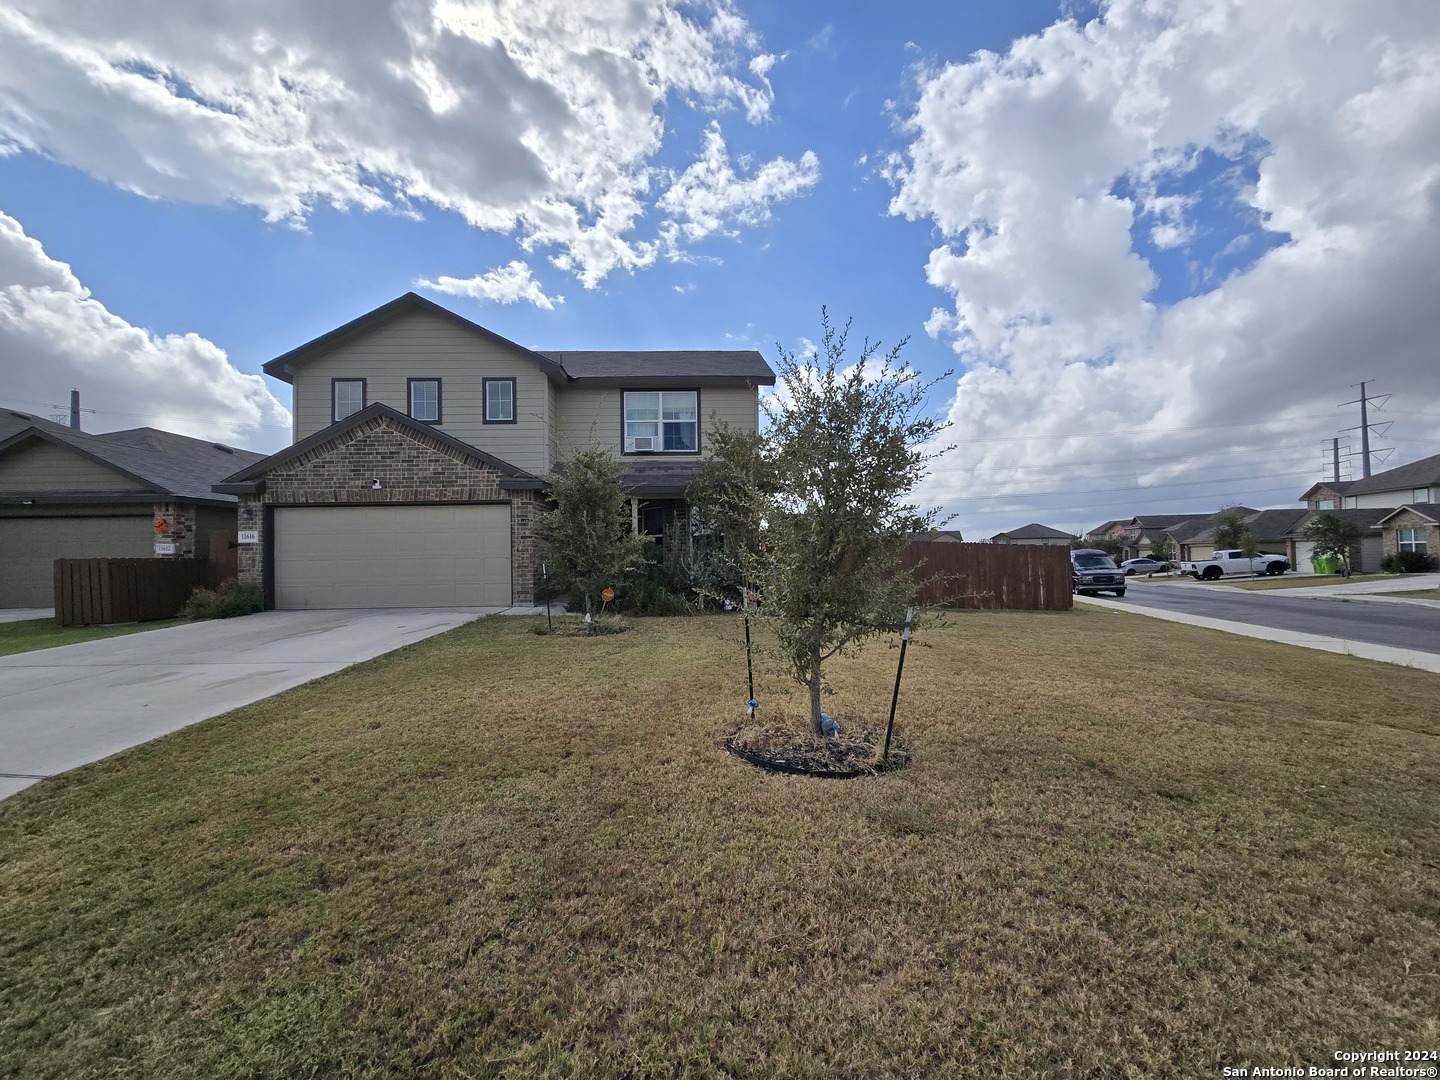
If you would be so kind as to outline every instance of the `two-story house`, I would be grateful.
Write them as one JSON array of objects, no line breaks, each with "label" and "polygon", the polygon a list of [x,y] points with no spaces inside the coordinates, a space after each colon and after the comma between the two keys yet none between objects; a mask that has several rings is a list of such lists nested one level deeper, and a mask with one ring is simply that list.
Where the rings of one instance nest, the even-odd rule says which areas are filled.
[{"label": "two-story house", "polygon": [[1313,546],[1302,538],[1303,531],[1316,512],[1338,512],[1356,522],[1369,534],[1351,564],[1368,572],[1378,569],[1381,556],[1405,550],[1434,555],[1440,552],[1440,455],[1434,455],[1357,480],[1321,482],[1311,486],[1301,497],[1310,512],[1298,523],[1294,532],[1296,559],[1308,559]]},{"label": "two-story house", "polygon": [[574,453],[596,444],[608,448],[624,465],[623,483],[636,531],[658,536],[689,523],[685,494],[706,451],[706,431],[715,419],[752,432],[758,427],[758,387],[775,384],[775,373],[756,351],[553,352],[527,349],[412,292],[264,364],[265,372],[293,386],[293,445],[230,476],[214,490],[239,497],[240,578],[264,585],[267,605],[281,609],[530,605],[538,572],[535,523],[546,508],[546,473]]}]

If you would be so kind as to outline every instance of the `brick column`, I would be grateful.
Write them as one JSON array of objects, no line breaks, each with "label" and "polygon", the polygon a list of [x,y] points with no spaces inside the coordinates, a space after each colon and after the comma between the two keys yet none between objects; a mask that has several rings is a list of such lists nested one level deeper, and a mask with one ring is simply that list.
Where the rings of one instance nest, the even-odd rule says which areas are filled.
[{"label": "brick column", "polygon": [[173,559],[194,558],[196,554],[197,522],[196,508],[192,504],[178,503],[156,503],[154,509],[154,517],[166,521],[166,528],[154,530],[155,542],[170,542],[175,544],[174,554],[156,556],[160,558]]}]

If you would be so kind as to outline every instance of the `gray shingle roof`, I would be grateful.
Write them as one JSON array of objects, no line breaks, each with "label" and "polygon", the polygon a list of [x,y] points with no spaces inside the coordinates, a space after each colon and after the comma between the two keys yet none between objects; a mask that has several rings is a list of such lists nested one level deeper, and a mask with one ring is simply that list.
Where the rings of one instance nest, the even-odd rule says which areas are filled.
[{"label": "gray shingle roof", "polygon": [[[1342,489],[1346,495],[1357,495],[1381,491],[1411,489],[1440,484],[1440,455],[1434,455],[1358,480],[1351,481]],[[1339,485],[1330,484],[1329,486],[1339,489]]]},{"label": "gray shingle roof", "polygon": [[571,378],[580,383],[615,384],[632,381],[653,385],[693,385],[722,384],[775,385],[776,375],[758,351],[750,350],[708,350],[698,351],[650,350],[646,351],[543,351],[539,354],[560,364]]},{"label": "gray shingle roof", "polygon": [[0,410],[0,442],[31,430],[42,438],[74,447],[93,458],[121,470],[168,495],[181,499],[234,502],[233,496],[215,494],[212,485],[232,473],[262,459],[265,455],[152,428],[139,428],[91,435],[29,414]]},{"label": "gray shingle roof", "polygon": [[1382,519],[1395,512],[1393,508],[1351,508],[1336,510],[1314,511],[1303,511],[1302,516],[1293,523],[1286,535],[1292,537],[1299,537],[1311,520],[1322,515],[1336,515],[1352,522],[1367,530],[1377,526]]},{"label": "gray shingle roof", "polygon": [[1035,523],[1031,523],[1016,529],[995,534],[996,538],[1001,537],[1006,537],[1013,540],[1028,539],[1074,539],[1073,534]]}]

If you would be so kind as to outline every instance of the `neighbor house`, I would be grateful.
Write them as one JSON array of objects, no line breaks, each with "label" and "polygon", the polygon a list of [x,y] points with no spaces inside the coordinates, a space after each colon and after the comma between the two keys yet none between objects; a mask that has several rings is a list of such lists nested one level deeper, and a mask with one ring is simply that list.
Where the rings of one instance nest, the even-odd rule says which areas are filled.
[{"label": "neighbor house", "polygon": [[1072,534],[1036,523],[1032,523],[1010,531],[995,534],[988,542],[996,544],[1015,544],[1037,546],[1069,546],[1076,538]]},{"label": "neighbor house", "polygon": [[[1310,511],[1384,511],[1366,526],[1373,536],[1363,557],[1364,571],[1378,570],[1381,556],[1410,550],[1435,556],[1440,545],[1440,537],[1435,533],[1434,520],[1440,512],[1440,455],[1433,455],[1358,480],[1321,482],[1311,486],[1301,497]],[[1297,557],[1309,558],[1309,545],[1297,538]]]},{"label": "neighbor house", "polygon": [[0,607],[49,607],[54,603],[54,560],[62,558],[207,558],[212,543],[233,544],[236,540],[236,495],[216,493],[211,486],[241,467],[262,459],[262,455],[149,427],[93,435],[25,413],[0,410]]},{"label": "neighbor house", "polygon": [[283,608],[499,606],[531,603],[538,573],[536,523],[546,508],[546,474],[576,452],[594,445],[608,449],[620,463],[635,531],[679,544],[689,540],[690,517],[686,494],[706,452],[707,430],[716,419],[750,432],[758,428],[759,387],[775,384],[775,373],[756,351],[542,351],[525,348],[412,292],[264,364],[264,372],[293,386],[293,445],[234,473],[215,489],[239,498],[240,577],[263,585],[268,606]]}]

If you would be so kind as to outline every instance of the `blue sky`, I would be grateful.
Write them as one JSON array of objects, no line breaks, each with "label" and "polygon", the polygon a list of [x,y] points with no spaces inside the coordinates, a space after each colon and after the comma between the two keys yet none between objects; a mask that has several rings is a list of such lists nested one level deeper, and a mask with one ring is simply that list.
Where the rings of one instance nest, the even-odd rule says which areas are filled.
[{"label": "blue sky", "polygon": [[910,337],[903,356],[932,377],[953,368],[931,396],[954,444],[921,491],[973,539],[1034,521],[1076,530],[1129,514],[1291,504],[1322,472],[1327,440],[1358,422],[1350,384],[1366,378],[1388,401],[1390,465],[1440,451],[1440,265],[1440,8],[1411,2],[935,3],[849,4],[613,2],[256,4],[200,8],[134,0],[87,9],[21,1],[0,14],[0,405],[45,414],[80,387],[91,431],[150,424],[272,451],[288,440],[288,388],[258,375],[261,363],[412,288],[516,341],[539,348],[759,348],[771,361],[818,338],[820,305],[884,342]]}]

